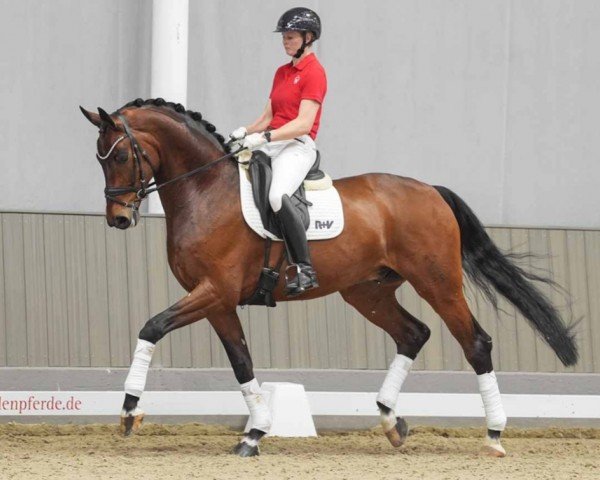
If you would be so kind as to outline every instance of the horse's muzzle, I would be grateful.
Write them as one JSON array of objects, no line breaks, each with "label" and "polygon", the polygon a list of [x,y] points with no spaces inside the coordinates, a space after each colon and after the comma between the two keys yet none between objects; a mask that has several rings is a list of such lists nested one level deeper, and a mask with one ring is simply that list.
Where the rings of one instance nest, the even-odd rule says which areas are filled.
[{"label": "horse's muzzle", "polygon": [[136,226],[139,222],[139,213],[137,210],[132,212],[126,209],[122,209],[124,210],[119,210],[113,214],[107,214],[106,218],[107,222],[110,227],[115,227],[119,229],[124,230]]},{"label": "horse's muzzle", "polygon": [[116,216],[114,219],[114,227],[124,230],[130,227],[132,223],[131,219],[126,216]]}]

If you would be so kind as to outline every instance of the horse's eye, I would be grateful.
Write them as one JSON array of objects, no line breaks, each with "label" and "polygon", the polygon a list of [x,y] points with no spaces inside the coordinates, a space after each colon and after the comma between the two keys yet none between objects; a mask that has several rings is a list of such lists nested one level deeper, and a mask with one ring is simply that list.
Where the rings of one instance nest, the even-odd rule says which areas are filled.
[{"label": "horse's eye", "polygon": [[128,152],[120,152],[115,155],[115,161],[120,164],[121,164],[125,163],[128,159]]}]

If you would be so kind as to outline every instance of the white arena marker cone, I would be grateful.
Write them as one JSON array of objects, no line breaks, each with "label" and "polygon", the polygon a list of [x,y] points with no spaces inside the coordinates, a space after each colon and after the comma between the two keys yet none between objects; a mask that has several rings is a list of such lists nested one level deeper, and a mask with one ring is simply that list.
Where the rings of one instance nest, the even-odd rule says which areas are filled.
[{"label": "white arena marker cone", "polygon": [[[292,437],[316,437],[317,435],[308,400],[303,384],[299,384],[284,382],[263,382],[261,387],[268,403],[272,418],[272,425],[270,431],[267,436]],[[250,425],[247,423],[245,431],[249,431]]]}]

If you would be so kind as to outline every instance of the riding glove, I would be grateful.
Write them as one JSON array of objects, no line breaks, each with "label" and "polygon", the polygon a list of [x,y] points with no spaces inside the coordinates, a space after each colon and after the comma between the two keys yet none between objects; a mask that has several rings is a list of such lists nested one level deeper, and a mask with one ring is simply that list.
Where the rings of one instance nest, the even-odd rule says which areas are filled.
[{"label": "riding glove", "polygon": [[262,133],[254,133],[245,137],[245,138],[241,146],[250,150],[254,150],[259,148],[269,142]]},{"label": "riding glove", "polygon": [[247,136],[247,131],[246,127],[243,127],[243,126],[236,129],[232,132],[230,133],[229,137],[233,140],[240,140]]}]

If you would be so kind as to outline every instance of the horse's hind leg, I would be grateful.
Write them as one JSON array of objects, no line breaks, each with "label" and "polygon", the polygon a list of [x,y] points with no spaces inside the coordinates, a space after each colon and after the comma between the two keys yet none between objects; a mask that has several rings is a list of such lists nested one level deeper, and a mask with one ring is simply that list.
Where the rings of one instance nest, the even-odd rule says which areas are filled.
[{"label": "horse's hind leg", "polygon": [[377,281],[373,281],[353,286],[341,292],[344,299],[370,321],[384,330],[390,335],[397,345],[397,354],[390,367],[383,384],[377,397],[377,404],[380,411],[381,423],[387,437],[393,446],[398,447],[404,443],[408,433],[408,427],[404,419],[395,416],[394,411],[402,385],[416,356],[429,337],[430,331],[428,327],[410,314],[399,304],[395,296],[395,292],[401,282],[390,284],[383,284]]},{"label": "horse's hind leg", "polygon": [[[460,344],[467,360],[473,368],[476,373],[486,415],[487,431],[484,452],[492,456],[503,457],[506,453],[500,442],[500,436],[506,425],[506,417],[502,404],[498,386],[491,359],[492,339],[483,329],[473,316],[464,297],[462,286],[462,270],[458,268],[451,271],[444,271],[440,282],[434,279],[414,278],[409,280],[418,293],[427,301],[445,322],[450,331]],[[436,271],[442,272],[444,263],[438,263]]]}]

